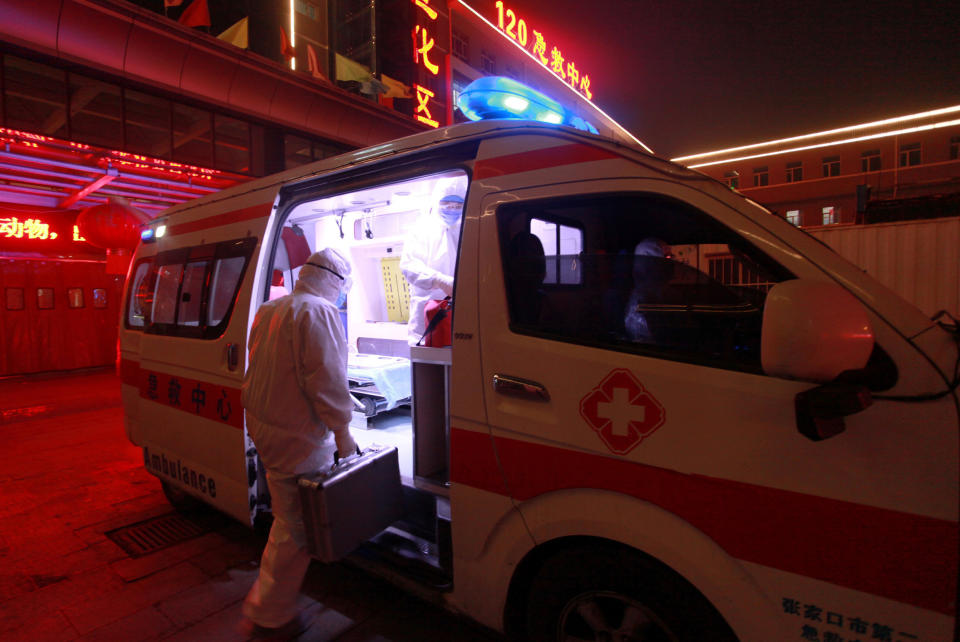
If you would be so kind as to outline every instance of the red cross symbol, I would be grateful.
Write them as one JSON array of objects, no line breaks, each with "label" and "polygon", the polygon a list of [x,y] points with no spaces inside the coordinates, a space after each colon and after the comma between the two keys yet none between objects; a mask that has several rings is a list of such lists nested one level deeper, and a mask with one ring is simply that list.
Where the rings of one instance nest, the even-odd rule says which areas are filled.
[{"label": "red cross symbol", "polygon": [[580,414],[612,452],[623,455],[629,452],[660,427],[665,422],[665,410],[657,400],[649,393],[628,369],[619,368],[611,371],[601,382],[580,401]]}]

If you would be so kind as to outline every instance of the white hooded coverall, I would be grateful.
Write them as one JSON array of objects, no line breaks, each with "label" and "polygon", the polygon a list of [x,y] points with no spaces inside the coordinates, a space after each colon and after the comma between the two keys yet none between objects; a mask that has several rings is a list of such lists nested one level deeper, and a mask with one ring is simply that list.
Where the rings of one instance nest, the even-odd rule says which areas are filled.
[{"label": "white hooded coverall", "polygon": [[309,264],[318,263],[347,278],[350,268],[346,260],[334,250],[328,249],[313,254],[301,269],[293,293],[264,303],[256,314],[249,341],[249,366],[241,389],[247,427],[265,467],[274,520],[262,558],[259,575],[244,602],[243,615],[262,627],[280,627],[297,616],[297,597],[309,563],[303,517],[297,487],[297,475],[330,466],[336,447],[333,434],[348,437],[352,406],[346,377],[347,347],[341,319],[335,303],[345,282],[329,271]]},{"label": "white hooded coverall", "polygon": [[[435,208],[429,214],[421,215],[415,222],[410,234],[405,239],[399,267],[410,285],[410,317],[408,323],[408,341],[410,345],[416,345],[426,330],[425,309],[430,300],[441,300],[452,293],[462,216],[452,225],[445,223]],[[450,188],[451,193],[457,192]]]}]

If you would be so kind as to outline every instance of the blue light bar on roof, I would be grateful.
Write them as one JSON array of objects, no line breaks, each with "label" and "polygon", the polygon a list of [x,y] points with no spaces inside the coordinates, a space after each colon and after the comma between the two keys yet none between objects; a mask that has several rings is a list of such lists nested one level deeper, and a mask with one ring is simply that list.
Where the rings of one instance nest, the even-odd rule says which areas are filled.
[{"label": "blue light bar on roof", "polygon": [[470,120],[509,119],[533,120],[553,124],[566,124],[582,130],[598,133],[595,127],[581,118],[570,114],[560,103],[537,91],[515,80],[505,77],[487,76],[475,80],[461,92],[458,101],[458,107]]}]

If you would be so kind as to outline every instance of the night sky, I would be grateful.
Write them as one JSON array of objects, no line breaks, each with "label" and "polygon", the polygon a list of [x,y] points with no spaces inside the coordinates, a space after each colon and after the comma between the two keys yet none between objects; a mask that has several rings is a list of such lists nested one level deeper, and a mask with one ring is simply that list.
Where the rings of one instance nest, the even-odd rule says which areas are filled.
[{"label": "night sky", "polygon": [[907,2],[849,0],[789,2],[681,0],[509,0],[505,4],[562,46],[564,53],[590,74],[597,104],[661,156],[671,157],[815,131],[960,104],[960,2],[935,0]]}]

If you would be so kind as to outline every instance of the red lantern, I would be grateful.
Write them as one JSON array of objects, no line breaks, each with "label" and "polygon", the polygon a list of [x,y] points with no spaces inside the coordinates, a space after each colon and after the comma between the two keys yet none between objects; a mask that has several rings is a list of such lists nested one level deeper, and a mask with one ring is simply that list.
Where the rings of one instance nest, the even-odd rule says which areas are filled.
[{"label": "red lantern", "polygon": [[150,220],[150,216],[124,203],[111,200],[107,203],[90,207],[81,211],[76,221],[80,233],[90,244],[107,249],[107,272],[113,274],[125,274],[131,251],[135,249],[140,240],[140,226]]}]

